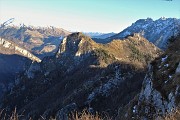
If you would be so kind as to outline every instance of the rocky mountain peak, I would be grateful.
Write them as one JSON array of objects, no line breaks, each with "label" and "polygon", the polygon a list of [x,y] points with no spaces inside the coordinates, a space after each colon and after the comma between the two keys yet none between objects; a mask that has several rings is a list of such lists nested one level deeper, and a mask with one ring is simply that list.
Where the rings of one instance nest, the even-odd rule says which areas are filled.
[{"label": "rocky mountain peak", "polygon": [[157,46],[162,49],[165,49],[167,46],[167,42],[170,37],[177,34],[179,29],[180,23],[180,19],[172,18],[162,18],[155,20],[150,19],[152,18],[149,18],[145,19],[140,19],[138,20],[130,26],[125,29],[121,32],[109,38],[108,37],[109,41],[115,39],[123,39],[125,37],[134,33],[141,33],[143,37],[144,37],[148,40],[153,43]]},{"label": "rocky mountain peak", "polygon": [[82,33],[78,32],[79,33],[74,33],[70,35],[69,36],[64,38],[61,43],[58,51],[57,56],[56,54],[57,57],[63,54],[65,54],[77,56],[81,56],[81,54],[85,54],[89,52],[94,49],[94,47],[98,46],[98,44],[93,41],[90,37],[86,36]]},{"label": "rocky mountain peak", "polygon": [[[40,114],[45,118],[47,118],[52,114],[58,114],[55,116],[63,117],[60,115],[66,115],[73,110],[81,110],[87,107],[91,106],[93,110],[103,111],[108,109],[109,113],[114,116],[120,107],[126,105],[139,91],[145,74],[147,63],[157,57],[161,51],[143,37],[138,34],[134,34],[123,40],[115,40],[107,44],[99,44],[95,42],[90,38],[81,33],[73,33],[62,40],[57,53],[56,56],[49,57],[45,57],[41,63],[34,63],[25,71],[18,78],[19,83],[13,87],[11,92],[7,93],[2,102],[2,106],[7,107],[11,109],[15,106],[19,106],[18,111],[25,110],[25,117],[31,116],[34,118]],[[18,102],[21,97],[22,103]],[[125,92],[124,89],[128,89]],[[35,111],[38,111],[36,115]]]},{"label": "rocky mountain peak", "polygon": [[[131,39],[129,38],[134,38],[134,40],[140,40],[145,39],[144,38],[141,33],[133,33],[131,34],[126,36],[125,38]],[[141,39],[141,38],[142,38],[143,39]]]},{"label": "rocky mountain peak", "polygon": [[152,18],[148,18],[146,19],[141,19],[137,20],[134,24],[146,24],[154,21],[153,20]]}]

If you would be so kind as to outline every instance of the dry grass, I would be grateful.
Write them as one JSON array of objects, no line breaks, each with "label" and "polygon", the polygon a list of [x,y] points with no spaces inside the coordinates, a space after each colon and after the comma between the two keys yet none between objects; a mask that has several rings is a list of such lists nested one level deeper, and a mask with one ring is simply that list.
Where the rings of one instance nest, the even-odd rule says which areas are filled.
[{"label": "dry grass", "polygon": [[[87,111],[88,110],[84,110],[81,112],[74,112],[70,114],[68,120],[113,120],[111,119],[107,116],[103,118],[96,112],[96,114],[94,115]],[[15,109],[12,113],[13,114],[7,115],[5,111],[6,110],[1,110],[0,113],[0,120],[19,120],[23,119],[23,115],[22,114],[18,114],[16,108]],[[41,116],[39,117],[43,120],[48,120],[46,119]],[[56,118],[52,119],[51,117],[49,120],[57,120]],[[29,120],[34,120],[30,118]]]},{"label": "dry grass", "polygon": [[175,110],[171,113],[166,115],[165,120],[180,120],[180,109],[176,110]]},{"label": "dry grass", "polygon": [[170,113],[166,114],[165,117],[158,117],[157,120],[180,120],[180,109],[175,109],[177,110],[174,110]]},{"label": "dry grass", "polygon": [[0,119],[3,120],[19,120],[23,115],[22,114],[18,114],[16,108],[14,110],[10,115],[6,114],[6,111],[4,109],[0,111]]},{"label": "dry grass", "polygon": [[[103,118],[104,117],[101,117],[96,111],[96,114],[94,115],[87,111],[88,110],[84,110],[80,113],[81,112],[75,112],[71,114],[70,115],[69,119],[67,120],[113,120],[107,116]],[[16,110],[16,107],[15,109],[12,113],[11,115],[7,115],[5,111],[6,110],[1,110],[0,113],[0,120],[20,120],[23,116],[22,114],[18,114]],[[177,110],[173,110],[173,112],[169,113],[163,117],[160,117],[160,116],[155,119],[158,120],[180,120],[180,109],[175,109]],[[57,120],[55,119],[48,119],[51,120]],[[40,118],[44,120],[46,119],[42,118]],[[28,120],[32,120],[31,118]]]},{"label": "dry grass", "polygon": [[77,113],[79,112],[72,113],[72,118],[71,116],[69,120],[103,120],[97,112],[95,115],[93,115],[89,112],[87,110],[83,110],[82,113]]}]

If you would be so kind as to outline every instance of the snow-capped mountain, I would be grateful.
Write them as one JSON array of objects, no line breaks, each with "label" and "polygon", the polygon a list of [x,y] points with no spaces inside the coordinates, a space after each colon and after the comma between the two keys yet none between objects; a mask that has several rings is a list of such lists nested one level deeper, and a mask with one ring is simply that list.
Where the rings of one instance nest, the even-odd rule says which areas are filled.
[{"label": "snow-capped mountain", "polygon": [[116,34],[117,33],[112,32],[110,33],[106,33],[92,32],[86,32],[83,34],[90,36],[91,38],[104,39],[112,36]]},{"label": "snow-capped mountain", "polygon": [[115,39],[121,39],[126,37],[127,36],[132,34],[133,33],[141,33],[141,35],[142,35],[151,42],[158,46],[158,47],[163,49],[166,48],[167,45],[166,44],[168,39],[172,36],[176,34],[180,28],[180,19],[172,18],[165,18],[163,17],[157,20],[154,20],[150,18],[144,19],[140,19],[138,20],[130,26],[125,29],[121,32],[109,38],[110,40]]},{"label": "snow-capped mountain", "polygon": [[95,36],[99,36],[104,34],[105,33],[97,32],[83,32],[83,34],[84,34],[91,37]]},{"label": "snow-capped mountain", "polygon": [[92,36],[92,38],[103,39],[110,37],[116,34],[117,33],[112,33],[114,32],[110,33],[105,33],[101,35],[97,36]]}]

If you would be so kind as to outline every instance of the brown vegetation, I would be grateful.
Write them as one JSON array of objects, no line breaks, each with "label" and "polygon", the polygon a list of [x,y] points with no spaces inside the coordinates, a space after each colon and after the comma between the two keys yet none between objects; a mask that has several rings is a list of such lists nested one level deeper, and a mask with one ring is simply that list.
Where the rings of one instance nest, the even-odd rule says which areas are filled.
[{"label": "brown vegetation", "polygon": [[176,109],[174,110],[170,113],[168,113],[163,117],[160,116],[156,118],[159,120],[180,120],[180,109]]},{"label": "brown vegetation", "polygon": [[71,114],[71,117],[69,117],[69,120],[110,120],[110,118],[106,117],[107,118],[102,118],[96,111],[96,114],[94,115],[86,110],[84,110],[80,113],[76,112]]},{"label": "brown vegetation", "polygon": [[[175,89],[176,85],[179,84],[180,76],[175,73],[180,60],[180,35],[176,36],[178,37],[174,37],[169,40],[172,42],[170,42],[168,46],[169,46],[167,50],[165,51],[164,55],[161,56],[152,62],[152,65],[154,65],[153,71],[154,77],[153,83],[156,89],[160,91],[165,98],[168,96],[170,90]],[[166,57],[168,58],[164,61],[162,61],[162,58],[166,58]],[[166,82],[169,84],[164,84]],[[168,77],[171,76],[171,78]]]},{"label": "brown vegetation", "polygon": [[[111,120],[108,116],[104,117],[104,118],[100,116],[96,111],[96,114],[95,115],[91,113],[87,110],[83,110],[82,112],[72,112],[69,116],[68,120]],[[0,119],[3,120],[19,120],[23,119],[23,115],[22,114],[18,114],[16,110],[16,107],[15,110],[9,115],[6,114],[5,110],[1,110],[0,113]],[[49,118],[49,120],[58,120],[55,118]],[[41,116],[39,117],[43,120],[44,120],[46,119]],[[29,120],[34,120],[30,118],[29,118]]]}]

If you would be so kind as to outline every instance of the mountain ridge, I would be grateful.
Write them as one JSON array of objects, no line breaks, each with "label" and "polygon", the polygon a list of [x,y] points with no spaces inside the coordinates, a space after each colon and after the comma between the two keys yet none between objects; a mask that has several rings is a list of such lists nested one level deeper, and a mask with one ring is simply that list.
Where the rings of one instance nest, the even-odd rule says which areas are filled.
[{"label": "mountain ridge", "polygon": [[72,34],[71,33],[61,28],[51,27],[41,27],[27,26],[23,25],[21,26],[9,26],[0,29],[0,33],[2,38],[7,39],[12,41],[21,47],[22,47],[30,51],[37,56],[41,58],[45,57],[46,56],[50,56],[54,54],[57,50],[57,47],[62,39],[64,37],[70,34]]},{"label": "mountain ridge", "polygon": [[[4,107],[13,108],[15,106],[19,106],[18,111],[26,111],[25,115],[26,117],[30,116],[36,119],[41,115],[45,118],[47,118],[51,115],[57,116],[58,118],[67,117],[67,113],[68,113],[74,110],[81,110],[89,106],[93,109],[101,112],[102,111],[110,108],[109,112],[111,115],[116,114],[116,110],[121,106],[133,98],[135,94],[140,90],[142,81],[145,74],[147,62],[153,59],[161,53],[160,49],[159,49],[138,34],[135,34],[125,40],[113,41],[107,45],[95,43],[91,38],[80,33],[73,33],[62,40],[57,54],[53,56],[44,58],[41,63],[32,63],[30,68],[34,68],[33,70],[29,69],[20,75],[18,79],[19,83],[13,87],[11,93],[7,92],[2,101]],[[126,86],[127,91],[122,92],[123,86]],[[119,59],[125,57],[123,56],[132,56],[124,59]],[[129,96],[126,96],[126,92],[130,92]],[[18,103],[19,99],[21,99],[22,103]],[[111,105],[106,103],[110,100]],[[153,54],[148,55],[149,51]],[[117,105],[121,100],[121,104]],[[119,55],[124,52],[124,55]],[[119,47],[123,45],[122,49]],[[73,109],[68,110],[69,107]],[[121,92],[121,95],[117,96]],[[117,99],[113,99],[115,96]],[[13,102],[11,102],[13,97]]]},{"label": "mountain ridge", "polygon": [[[32,61],[41,62],[41,59],[40,59],[28,51],[23,48],[20,47],[12,42],[1,38],[0,41],[0,46],[1,48],[2,46],[1,51],[0,53],[6,54],[10,54],[7,52],[8,50],[12,50],[14,54],[18,54],[28,58],[32,60]],[[5,50],[4,51],[6,52],[4,53],[2,49],[4,48]],[[13,53],[10,52],[11,55]]]},{"label": "mountain ridge", "polygon": [[171,38],[167,48],[164,53],[151,62],[148,67],[148,72],[146,73],[146,77],[144,78],[141,90],[133,100],[125,107],[124,112],[120,113],[119,114],[118,119],[154,119],[179,119],[179,114],[175,114],[174,116],[169,116],[168,118],[168,115],[170,115],[174,112],[179,109],[179,101],[180,97],[179,93],[180,77],[180,70],[179,72],[180,64],[180,56],[179,58],[180,52],[180,33],[176,36]]},{"label": "mountain ridge", "polygon": [[166,49],[168,39],[172,36],[174,36],[179,33],[178,32],[180,25],[180,19],[174,18],[165,18],[163,17],[156,20],[154,20],[150,18],[144,19],[140,19],[133,23],[132,24],[132,25],[126,28],[122,31],[115,35],[105,39],[99,40],[97,41],[104,43],[106,43],[112,41],[114,39],[124,39],[125,37],[130,35],[134,33],[139,33],[143,36],[148,40],[153,43],[157,46],[162,49]]}]

